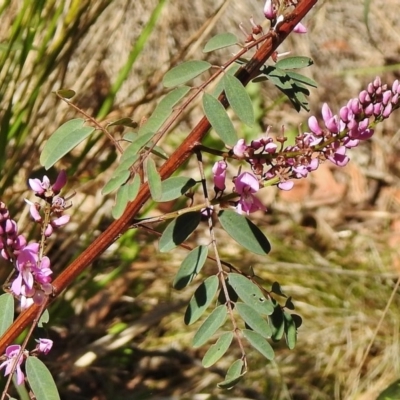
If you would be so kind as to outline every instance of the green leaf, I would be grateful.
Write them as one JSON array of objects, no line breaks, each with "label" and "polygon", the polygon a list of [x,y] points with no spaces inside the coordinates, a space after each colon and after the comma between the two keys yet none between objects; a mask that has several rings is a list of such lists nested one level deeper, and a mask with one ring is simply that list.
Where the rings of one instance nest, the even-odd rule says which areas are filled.
[{"label": "green leaf", "polygon": [[139,130],[139,135],[143,135],[149,132],[156,133],[170,116],[172,112],[173,108],[189,91],[190,87],[186,86],[182,86],[171,91],[161,100],[152,114],[143,126]]},{"label": "green leaf", "polygon": [[235,113],[242,122],[251,127],[255,121],[253,106],[252,102],[249,95],[246,90],[242,83],[234,76],[227,74],[225,74],[223,78],[224,88],[226,95],[230,105]]},{"label": "green leaf", "polygon": [[160,201],[162,194],[162,190],[161,177],[158,172],[154,161],[152,158],[148,157],[146,160],[146,169],[147,177],[151,195],[154,201]]},{"label": "green leaf", "polygon": [[265,338],[269,338],[272,336],[272,332],[271,328],[266,320],[262,318],[258,312],[252,307],[246,304],[239,302],[234,305],[239,314],[248,326],[252,329],[257,332]]},{"label": "green leaf", "polygon": [[210,39],[206,44],[202,51],[205,53],[210,52],[219,49],[227,47],[234,45],[238,43],[238,39],[234,34],[230,33],[221,33],[223,34],[218,34]]},{"label": "green leaf", "polygon": [[296,81],[310,86],[316,88],[318,87],[318,84],[312,79],[300,74],[291,71],[287,71],[287,75],[294,81]]},{"label": "green leaf", "polygon": [[225,305],[221,305],[216,308],[211,313],[202,324],[194,336],[193,341],[193,347],[196,348],[201,346],[207,342],[211,337],[224,323],[226,319],[227,313],[227,308]]},{"label": "green leaf", "polygon": [[233,338],[233,332],[224,332],[219,338],[215,344],[210,347],[202,359],[202,363],[203,367],[207,368],[215,364],[226,352],[230,346]]},{"label": "green leaf", "polygon": [[295,347],[297,340],[297,330],[296,325],[293,319],[292,318],[291,314],[285,312],[283,313],[284,319],[284,327],[286,339],[286,342],[289,349],[293,349]]},{"label": "green leaf", "polygon": [[238,139],[236,132],[232,123],[225,109],[221,103],[214,97],[208,93],[204,93],[203,98],[203,108],[206,115],[211,125],[214,129],[218,135],[226,145],[233,146],[237,143]]},{"label": "green leaf", "polygon": [[128,201],[131,202],[135,199],[139,191],[140,187],[140,176],[136,174],[132,182],[127,183],[125,186],[127,186],[127,192]]},{"label": "green leaf", "polygon": [[74,119],[65,123],[57,129],[47,141],[41,154],[40,158],[40,162],[46,170],[53,166],[60,159],[79,144],[92,133],[94,132],[95,128],[84,126],[86,120],[80,119]]},{"label": "green leaf", "polygon": [[164,231],[160,239],[159,244],[159,248],[160,252],[167,252],[171,250],[186,240],[189,236],[197,227],[200,222],[201,216],[200,212],[189,212],[179,216],[170,223]]},{"label": "green leaf", "polygon": [[259,287],[255,284],[249,279],[242,275],[235,273],[229,273],[228,276],[229,282],[232,287],[244,303],[250,306],[260,314],[266,315],[270,315],[273,313],[274,309],[272,302],[264,296]]},{"label": "green leaf", "polygon": [[108,124],[107,123],[107,127],[116,126],[124,126],[129,127],[134,129],[138,127],[138,123],[131,119],[132,118],[124,117],[126,118],[121,118],[115,121]]},{"label": "green leaf", "polygon": [[50,372],[42,361],[35,357],[28,356],[26,360],[26,373],[29,384],[37,400],[59,400],[60,398],[57,388]]},{"label": "green leaf", "polygon": [[76,92],[70,89],[61,89],[56,91],[56,93],[60,96],[66,99],[69,99],[75,96]]},{"label": "green leaf", "polygon": [[119,219],[123,214],[129,201],[129,187],[126,185],[122,185],[119,189],[116,195],[116,199],[115,204],[112,209],[112,215],[114,219]]},{"label": "green leaf", "polygon": [[[224,89],[224,80],[222,79],[220,79],[217,83],[214,89],[213,89],[211,93],[213,97],[218,98],[218,97],[222,92]],[[228,68],[230,69],[225,70],[225,74],[224,75],[228,74],[233,76],[239,70],[241,66],[238,64],[233,64],[233,65]]]},{"label": "green leaf", "polygon": [[161,202],[165,202],[173,200],[183,195],[192,187],[197,183],[194,179],[186,177],[180,176],[176,176],[178,177],[173,177],[169,178],[162,182],[161,187],[162,185],[162,193],[161,197],[159,201]]},{"label": "green leaf", "polygon": [[258,351],[265,357],[270,360],[273,360],[274,356],[274,352],[271,346],[267,340],[263,338],[260,334],[251,330],[245,329],[243,330],[242,331],[243,335],[251,345],[253,347]]},{"label": "green leaf", "polygon": [[189,285],[201,270],[207,258],[208,250],[207,246],[199,246],[191,251],[183,261],[176,275],[173,283],[173,287],[178,290],[180,290]]},{"label": "green leaf", "polygon": [[292,57],[289,57],[279,60],[275,65],[276,68],[285,69],[297,69],[307,67],[313,64],[313,60],[311,58],[302,56],[296,56]]},{"label": "green leaf", "polygon": [[270,316],[270,324],[272,328],[272,336],[271,338],[275,341],[279,341],[282,337],[284,333],[285,327],[284,317],[282,308],[281,307],[278,302],[275,301],[274,310],[274,311]]},{"label": "green leaf", "polygon": [[271,291],[272,292],[279,295],[284,297],[286,298],[288,297],[284,294],[280,285],[278,282],[275,282],[272,284]]},{"label": "green leaf", "polygon": [[201,74],[211,68],[212,65],[208,62],[204,61],[195,60],[185,62],[173,68],[164,75],[163,82],[164,87],[172,87],[180,85],[185,83]]},{"label": "green leaf", "polygon": [[118,189],[128,180],[130,175],[130,171],[128,170],[121,170],[123,171],[119,171],[119,173],[115,174],[114,175],[106,184],[103,188],[101,192],[104,196]]},{"label": "green leaf", "polygon": [[[135,157],[139,157],[138,153],[139,153],[142,148],[146,146],[147,143],[154,137],[155,133],[152,131],[145,131],[147,132],[135,134],[136,135],[132,140],[131,144],[127,147],[121,157],[120,162],[120,163],[124,163],[125,161],[129,159],[129,160]],[[134,134],[133,132],[131,133]]]},{"label": "green leaf", "polygon": [[13,322],[14,316],[14,300],[13,296],[9,293],[6,293],[0,296],[0,336],[2,336],[6,330],[10,327]]},{"label": "green leaf", "polygon": [[184,318],[185,325],[190,325],[197,321],[202,315],[206,310],[213,300],[215,296],[219,286],[219,281],[217,275],[212,275],[199,285],[192,297],[186,310]]},{"label": "green leaf", "polygon": [[48,309],[45,309],[40,318],[38,322],[38,327],[43,328],[43,324],[47,324],[49,321],[50,317]]},{"label": "green leaf", "polygon": [[257,226],[244,216],[230,210],[224,210],[219,213],[218,216],[220,222],[225,231],[238,243],[248,250],[256,254],[265,255],[269,253],[271,249],[270,243],[261,230]]},{"label": "green leaf", "polygon": [[239,359],[240,360],[237,360],[232,364],[228,370],[224,381],[218,384],[217,386],[222,389],[230,389],[238,383],[238,382],[244,374],[243,370],[244,364],[243,360]]}]

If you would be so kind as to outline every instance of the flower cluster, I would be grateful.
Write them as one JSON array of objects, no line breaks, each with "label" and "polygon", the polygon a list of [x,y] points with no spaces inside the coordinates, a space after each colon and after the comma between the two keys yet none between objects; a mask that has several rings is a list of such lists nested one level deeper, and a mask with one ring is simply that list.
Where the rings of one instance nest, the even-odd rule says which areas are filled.
[{"label": "flower cluster", "polygon": [[[5,354],[2,358],[6,359],[0,365],[0,370],[4,368],[4,376],[7,376],[15,370],[17,377],[17,384],[20,385],[24,382],[25,377],[21,367],[22,364],[29,354],[26,350],[22,350],[21,345],[11,345],[7,347]],[[47,339],[42,338],[37,341],[38,342],[36,347],[31,354],[42,353],[46,355],[51,349],[53,344],[53,340]]]},{"label": "flower cluster", "polygon": [[[389,117],[392,112],[399,107],[400,83],[396,80],[389,89],[378,77],[372,82],[355,98],[348,101],[347,105],[341,108],[338,114],[334,114],[326,103],[322,107],[322,114],[323,124],[320,124],[315,116],[311,116],[308,121],[309,132],[300,132],[296,138],[294,145],[285,146],[286,138],[282,137],[275,140],[266,133],[264,137],[254,140],[248,145],[241,138],[229,153],[233,158],[246,161],[251,167],[252,173],[247,172],[241,174],[234,179],[235,191],[241,196],[237,205],[237,211],[249,213],[261,209],[265,209],[254,195],[260,187],[267,183],[276,185],[283,190],[290,190],[294,185],[293,179],[299,179],[307,177],[309,173],[317,169],[321,162],[328,160],[338,166],[343,167],[350,161],[346,153],[348,149],[356,146],[362,141],[371,138],[376,124]],[[225,191],[226,161],[219,161],[213,166],[214,184],[217,191]]]},{"label": "flower cluster", "polygon": [[[34,303],[38,304],[42,304],[46,296],[52,293],[51,276],[52,272],[49,258],[43,255],[43,250],[44,240],[41,245],[38,243],[32,243],[28,244],[24,236],[18,234],[18,228],[16,222],[10,218],[9,212],[5,204],[0,201],[0,242],[1,256],[14,264],[17,274],[11,285],[11,292],[19,298],[21,302],[21,308],[25,309]],[[46,202],[44,216],[41,215],[39,205],[26,200],[30,207],[30,211],[31,215],[35,221],[41,224],[44,237],[50,236],[55,228],[66,224],[69,220],[69,215],[62,215],[66,207],[64,199],[58,195],[63,187],[66,183],[66,175],[65,171],[61,171],[54,185],[51,185],[49,179],[45,176],[41,182],[39,179],[29,179],[30,188],[35,192],[35,194]]]}]

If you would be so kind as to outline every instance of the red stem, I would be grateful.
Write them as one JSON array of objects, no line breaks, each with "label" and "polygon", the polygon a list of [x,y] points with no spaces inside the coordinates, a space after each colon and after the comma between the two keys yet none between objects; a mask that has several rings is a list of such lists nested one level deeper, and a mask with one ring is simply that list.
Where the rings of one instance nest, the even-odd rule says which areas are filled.
[{"label": "red stem", "polygon": [[[130,227],[133,220],[145,202],[150,198],[149,186],[145,183],[140,189],[139,193],[135,200],[129,204],[121,218],[115,221],[74,261],[54,280],[55,296],[48,300],[50,302],[73,282],[79,274],[83,271],[113,243],[123,233]],[[301,0],[293,12],[286,17],[284,22],[279,26],[275,35],[271,35],[260,47],[249,62],[237,71],[236,77],[245,85],[255,76],[263,65],[293,29],[319,0]],[[180,146],[171,156],[160,169],[160,174],[163,180],[172,175],[193,153],[193,149],[199,145],[210,128],[208,120],[204,116]],[[15,321],[0,339],[0,354],[4,353],[7,346],[11,344],[34,319],[41,306],[33,305],[21,313]],[[224,95],[219,98],[226,107],[227,101]]]}]

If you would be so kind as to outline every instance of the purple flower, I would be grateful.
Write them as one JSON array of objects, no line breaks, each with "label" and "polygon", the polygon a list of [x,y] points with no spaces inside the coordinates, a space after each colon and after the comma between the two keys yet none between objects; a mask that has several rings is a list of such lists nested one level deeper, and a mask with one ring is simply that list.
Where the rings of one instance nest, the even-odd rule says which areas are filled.
[{"label": "purple flower", "polygon": [[264,14],[267,19],[271,20],[275,19],[276,15],[276,10],[273,4],[273,1],[271,0],[266,0],[263,11],[264,11]]},{"label": "purple flower", "polygon": [[303,24],[299,22],[295,27],[294,26],[293,32],[302,34],[307,33],[307,29]]},{"label": "purple flower", "polygon": [[22,353],[20,354],[21,349],[21,345],[11,345],[6,348],[5,354],[8,359],[1,364],[0,365],[0,370],[5,368],[4,375],[5,376],[9,375],[12,372],[14,364],[17,359],[16,366],[17,380],[18,386],[24,382],[24,374],[21,369],[21,365],[24,360],[24,354]]},{"label": "purple flower", "polygon": [[225,182],[227,165],[225,161],[221,160],[214,164],[212,171],[214,178],[214,187],[216,191],[224,191],[226,187]]},{"label": "purple flower", "polygon": [[239,139],[237,143],[233,148],[233,154],[237,156],[240,159],[242,159],[246,157],[249,146],[246,145],[244,139]]},{"label": "purple flower", "polygon": [[248,214],[256,211],[261,210],[265,211],[266,208],[257,197],[252,194],[255,193],[259,190],[259,181],[252,173],[245,172],[237,176],[234,183],[236,192],[241,196],[239,201],[236,207],[237,212],[241,215],[243,211]]},{"label": "purple flower", "polygon": [[49,339],[43,338],[39,338],[37,346],[37,350],[42,353],[46,355],[48,354],[51,349],[53,345],[53,341]]}]

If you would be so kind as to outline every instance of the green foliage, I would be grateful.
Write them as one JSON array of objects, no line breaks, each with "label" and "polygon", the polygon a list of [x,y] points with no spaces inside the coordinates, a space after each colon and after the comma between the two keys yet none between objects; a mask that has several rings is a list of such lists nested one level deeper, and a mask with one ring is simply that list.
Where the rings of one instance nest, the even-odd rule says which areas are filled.
[{"label": "green foliage", "polygon": [[245,217],[236,213],[236,212],[229,210],[224,210],[219,213],[218,216],[220,222],[225,231],[238,243],[248,250],[256,254],[265,255],[269,253],[271,249],[269,241],[262,232],[255,224]]},{"label": "green foliage", "polygon": [[225,332],[218,338],[217,342],[210,347],[205,354],[202,360],[202,363],[205,368],[207,368],[215,364],[226,352],[230,346],[233,338],[233,332]]},{"label": "green foliage", "polygon": [[47,368],[44,363],[35,357],[28,357],[26,361],[26,373],[29,384],[37,400],[59,400],[60,398],[57,388],[50,372]]},{"label": "green foliage", "polygon": [[170,223],[164,231],[160,239],[159,244],[159,248],[160,252],[167,252],[171,250],[186,240],[197,227],[200,222],[201,216],[199,212],[189,212],[179,216]]},{"label": "green foliage", "polygon": [[3,335],[4,333],[13,322],[14,316],[14,300],[13,295],[9,293],[6,293],[0,296],[0,311],[1,309],[0,318],[0,335]]},{"label": "green foliage", "polygon": [[272,336],[272,332],[271,328],[266,320],[252,307],[244,303],[238,302],[235,304],[235,308],[245,323],[254,331],[259,333],[262,337],[266,338],[270,338]]},{"label": "green foliage", "polygon": [[239,359],[234,362],[229,368],[225,377],[224,381],[220,383],[218,383],[218,387],[222,389],[230,389],[238,383],[241,378],[245,373],[244,371],[243,373],[244,364],[243,360]]},{"label": "green foliage", "polygon": [[172,177],[162,181],[161,186],[161,190],[162,194],[161,195],[160,202],[165,202],[169,201],[174,200],[183,195],[197,183],[194,179],[181,176],[175,176],[177,177]]},{"label": "green foliage", "polygon": [[209,62],[197,60],[195,61],[188,61],[181,64],[173,68],[164,75],[163,82],[164,86],[168,88],[180,85],[185,83],[189,81],[210,69],[212,65]]},{"label": "green foliage", "polygon": [[265,315],[270,315],[273,313],[274,309],[273,305],[270,299],[266,298],[261,291],[259,287],[250,280],[242,275],[235,273],[231,273],[227,275],[231,286],[235,291],[243,302],[249,306],[260,314]]},{"label": "green foliage", "polygon": [[151,195],[153,199],[154,200],[159,202],[162,196],[162,190],[161,177],[158,172],[154,161],[151,157],[147,157],[145,165],[146,165],[146,172],[149,186]]},{"label": "green foliage", "polygon": [[226,319],[227,315],[227,309],[226,305],[220,305],[214,309],[211,313],[205,320],[199,328],[194,336],[193,341],[193,347],[199,347],[206,343],[211,337],[224,323]]},{"label": "green foliage", "polygon": [[186,257],[183,261],[176,275],[173,283],[173,287],[178,290],[180,290],[188,286],[199,273],[204,265],[208,254],[208,250],[207,246],[199,246],[191,251]]},{"label": "green foliage", "polygon": [[230,105],[235,113],[242,122],[251,127],[255,123],[254,116],[253,105],[249,95],[240,81],[236,77],[229,74],[225,74],[223,78],[223,82],[225,93]]},{"label": "green foliage", "polygon": [[167,94],[159,103],[152,114],[148,119],[144,125],[140,127],[139,131],[139,135],[143,135],[149,132],[156,133],[170,116],[174,108],[178,102],[182,100],[189,91],[191,87],[185,86],[181,86],[183,87],[176,88]]},{"label": "green foliage", "polygon": [[192,297],[187,308],[185,313],[184,320],[185,324],[190,325],[197,321],[203,314],[209,306],[213,300],[217,292],[219,285],[219,281],[217,276],[212,275],[199,285]]},{"label": "green foliage", "polygon": [[238,139],[236,131],[231,120],[222,104],[214,97],[208,93],[204,93],[203,98],[203,106],[204,112],[215,131],[224,143],[228,145],[233,146],[237,143]]},{"label": "green foliage", "polygon": [[242,331],[243,335],[251,345],[253,347],[269,360],[272,360],[274,357],[274,352],[271,346],[268,342],[262,335],[257,332],[252,331],[252,330],[245,329],[243,330]]},{"label": "green foliage", "polygon": [[40,162],[47,170],[51,167],[64,156],[79,144],[91,134],[94,132],[95,128],[84,126],[85,120],[80,118],[68,121],[58,128],[48,140],[40,156]]},{"label": "green foliage", "polygon": [[216,35],[209,40],[206,44],[203,49],[203,52],[206,53],[217,50],[222,48],[229,47],[238,43],[238,39],[235,34],[229,33],[223,33]]}]

